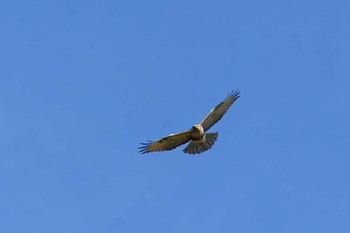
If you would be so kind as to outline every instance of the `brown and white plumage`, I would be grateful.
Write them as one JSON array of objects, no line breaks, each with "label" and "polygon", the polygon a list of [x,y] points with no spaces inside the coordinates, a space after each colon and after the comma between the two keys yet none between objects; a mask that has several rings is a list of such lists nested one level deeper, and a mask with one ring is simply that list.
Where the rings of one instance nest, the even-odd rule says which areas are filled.
[{"label": "brown and white plumage", "polygon": [[143,146],[139,147],[141,153],[145,153],[149,152],[158,151],[171,150],[191,140],[191,137],[190,130],[188,130],[175,134],[171,134],[167,136],[162,138],[159,140],[154,142],[150,141],[146,143],[141,143],[142,145]]},{"label": "brown and white plumage", "polygon": [[145,153],[159,151],[171,150],[181,145],[191,141],[188,145],[183,151],[189,154],[198,154],[207,150],[211,148],[217,139],[219,133],[205,133],[207,130],[220,120],[230,107],[240,96],[240,91],[233,91],[219,104],[209,112],[209,113],[199,124],[195,125],[189,130],[174,134],[171,134],[156,141],[149,141],[146,143],[141,143],[140,153]]},{"label": "brown and white plumage", "polygon": [[238,91],[233,91],[227,96],[228,97],[209,112],[209,114],[199,123],[201,124],[205,132],[207,130],[220,120],[230,107],[240,96],[239,97],[240,92]]}]

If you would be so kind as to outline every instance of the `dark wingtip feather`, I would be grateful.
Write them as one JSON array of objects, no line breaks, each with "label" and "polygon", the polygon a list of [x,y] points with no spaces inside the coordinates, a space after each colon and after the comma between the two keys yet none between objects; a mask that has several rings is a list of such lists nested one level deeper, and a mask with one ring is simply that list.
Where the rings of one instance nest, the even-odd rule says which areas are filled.
[{"label": "dark wingtip feather", "polygon": [[144,154],[150,152],[149,150],[148,152],[149,147],[152,142],[152,141],[149,140],[145,143],[141,143],[142,146],[138,147],[139,151],[139,153]]},{"label": "dark wingtip feather", "polygon": [[239,98],[240,96],[240,92],[237,88],[237,90],[233,90],[228,96],[233,98],[235,100]]}]

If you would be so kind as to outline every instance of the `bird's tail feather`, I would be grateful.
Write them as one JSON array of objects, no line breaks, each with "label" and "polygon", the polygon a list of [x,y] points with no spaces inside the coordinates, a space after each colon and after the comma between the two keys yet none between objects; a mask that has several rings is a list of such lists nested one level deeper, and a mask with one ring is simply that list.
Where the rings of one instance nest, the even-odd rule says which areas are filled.
[{"label": "bird's tail feather", "polygon": [[193,140],[191,141],[187,147],[183,150],[185,153],[192,154],[198,154],[207,150],[211,148],[214,144],[218,137],[218,133],[205,133],[205,138],[204,142],[193,141]]}]

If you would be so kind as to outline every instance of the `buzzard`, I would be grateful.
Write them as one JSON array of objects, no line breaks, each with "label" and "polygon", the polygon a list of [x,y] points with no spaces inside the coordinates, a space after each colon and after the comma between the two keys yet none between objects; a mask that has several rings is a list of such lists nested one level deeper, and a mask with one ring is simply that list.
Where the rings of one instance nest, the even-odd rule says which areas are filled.
[{"label": "buzzard", "polygon": [[164,137],[157,141],[149,141],[146,143],[141,143],[142,146],[139,147],[140,151],[139,152],[143,154],[145,153],[159,151],[171,150],[181,145],[191,141],[188,145],[183,151],[189,154],[198,154],[207,150],[211,148],[217,139],[218,137],[218,133],[205,133],[207,130],[220,120],[229,108],[240,96],[240,92],[237,90],[231,92],[225,99],[209,112],[209,114],[198,124],[194,125],[191,129],[178,133],[169,135]]}]

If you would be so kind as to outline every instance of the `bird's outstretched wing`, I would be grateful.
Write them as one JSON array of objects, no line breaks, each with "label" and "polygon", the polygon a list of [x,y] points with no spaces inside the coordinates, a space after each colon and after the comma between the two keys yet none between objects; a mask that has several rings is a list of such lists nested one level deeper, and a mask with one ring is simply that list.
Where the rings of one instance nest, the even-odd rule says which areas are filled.
[{"label": "bird's outstretched wing", "polygon": [[141,143],[142,145],[139,149],[142,154],[150,152],[159,151],[171,150],[191,140],[191,132],[192,131],[188,130],[176,134],[172,134],[162,138],[160,140],[156,141],[149,141],[146,143]]},{"label": "bird's outstretched wing", "polygon": [[237,90],[231,92],[224,101],[223,101],[210,111],[209,114],[199,123],[201,124],[205,132],[207,130],[223,117],[223,116],[229,108],[240,96],[240,92]]}]

